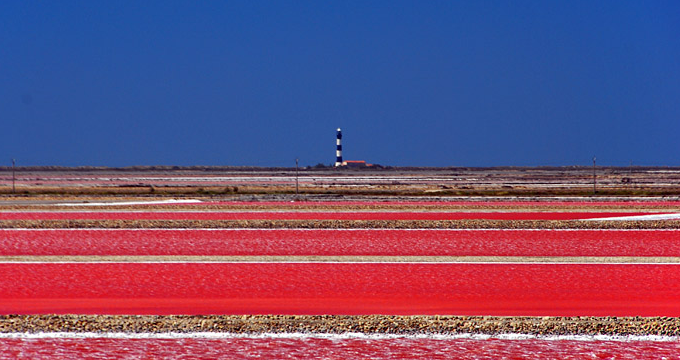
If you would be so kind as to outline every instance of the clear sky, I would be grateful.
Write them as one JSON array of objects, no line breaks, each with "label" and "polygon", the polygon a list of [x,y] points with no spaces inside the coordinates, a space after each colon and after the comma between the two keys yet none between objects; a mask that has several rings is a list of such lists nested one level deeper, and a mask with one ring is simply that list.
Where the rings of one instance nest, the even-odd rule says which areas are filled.
[{"label": "clear sky", "polygon": [[293,166],[296,156],[302,165],[331,164],[335,159],[335,128],[343,128],[344,158],[398,166],[486,166],[589,165],[595,155],[601,165],[680,165],[680,1],[518,1],[399,1],[255,1],[9,1],[0,1],[0,165],[16,157],[18,165],[115,166],[144,165],[226,165]]}]

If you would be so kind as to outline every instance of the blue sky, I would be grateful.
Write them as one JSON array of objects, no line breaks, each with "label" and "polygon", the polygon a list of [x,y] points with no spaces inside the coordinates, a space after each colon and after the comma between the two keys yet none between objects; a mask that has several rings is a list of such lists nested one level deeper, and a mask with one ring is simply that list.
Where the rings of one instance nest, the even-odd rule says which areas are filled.
[{"label": "blue sky", "polygon": [[335,162],[335,128],[343,127],[344,158],[398,166],[514,166],[591,164],[594,154],[601,165],[680,165],[680,1],[255,1],[0,1],[0,123],[3,135],[0,144],[0,164],[16,157],[18,165],[115,166],[144,165],[226,165],[293,166],[297,156],[303,165]]}]

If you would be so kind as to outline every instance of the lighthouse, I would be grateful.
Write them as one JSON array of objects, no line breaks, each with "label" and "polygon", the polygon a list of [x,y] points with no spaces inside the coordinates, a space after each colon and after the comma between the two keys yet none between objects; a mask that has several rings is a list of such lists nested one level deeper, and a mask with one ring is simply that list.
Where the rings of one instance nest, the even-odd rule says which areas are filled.
[{"label": "lighthouse", "polygon": [[341,142],[342,136],[341,129],[337,128],[336,149],[336,158],[335,167],[337,167],[342,166],[343,162],[342,157],[342,147]]}]

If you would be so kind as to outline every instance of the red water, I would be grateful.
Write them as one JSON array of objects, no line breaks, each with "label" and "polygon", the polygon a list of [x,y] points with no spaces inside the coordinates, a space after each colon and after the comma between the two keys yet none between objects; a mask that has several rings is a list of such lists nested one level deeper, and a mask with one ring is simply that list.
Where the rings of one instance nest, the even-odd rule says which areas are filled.
[{"label": "red water", "polygon": [[526,201],[520,200],[514,201],[500,200],[496,201],[486,199],[478,201],[420,201],[416,200],[396,201],[369,201],[359,200],[347,201],[343,200],[337,201],[207,201],[192,203],[165,204],[161,203],[151,204],[139,204],[143,207],[161,207],[170,206],[175,207],[180,206],[189,208],[194,207],[198,208],[207,206],[220,205],[247,207],[261,207],[272,206],[290,208],[306,207],[311,208],[320,207],[343,208],[350,206],[376,206],[403,209],[410,207],[441,208],[485,208],[508,207],[529,207],[538,209],[545,208],[582,208],[625,207],[632,208],[636,207],[657,208],[680,207],[680,201],[551,201]]},{"label": "red water", "polygon": [[366,263],[2,263],[0,267],[0,314],[60,313],[103,314],[393,314],[397,315],[428,314],[520,316],[680,316],[680,265],[636,264],[526,264]]},{"label": "red water", "polygon": [[[539,316],[680,316],[680,265],[530,264],[320,264],[282,263],[152,264],[57,264],[0,264],[0,314],[20,313],[157,314],[376,314],[534,315]],[[639,256],[678,256],[680,247],[676,231],[548,231],[446,230],[442,231],[362,230],[305,231],[295,230],[224,230],[216,231],[194,230],[46,230],[0,230],[0,255],[218,255],[363,255],[378,255]],[[678,358],[680,343],[651,341],[611,341],[395,338],[329,338],[311,337],[289,338],[236,338],[124,339],[100,338],[0,338],[0,359],[63,359],[80,358],[103,359],[173,358],[284,359],[290,358],[363,359],[471,359]],[[481,213],[486,216],[537,216],[571,213]],[[630,213],[593,213],[598,217],[638,215]],[[479,213],[434,213],[451,215],[479,217]],[[140,218],[140,213],[118,213],[125,217]],[[279,219],[293,213],[268,213]],[[177,219],[192,218],[185,213],[178,213]]]},{"label": "red water", "polygon": [[680,256],[680,231],[638,230],[459,230],[454,229],[426,230],[358,229],[354,230],[326,229],[222,229],[216,230],[194,229],[49,229],[45,230],[13,229],[0,229],[0,256],[27,255],[308,255],[337,256],[341,255],[408,256]]},{"label": "red water", "polygon": [[91,212],[73,211],[65,211],[63,212],[0,212],[0,220],[74,220],[79,219],[102,220],[452,220],[475,219],[504,220],[567,220],[660,214],[645,212],[305,212],[188,212],[184,211],[162,212],[141,212],[95,211]]},{"label": "red water", "polygon": [[594,207],[592,208],[617,206],[626,207],[673,207],[680,206],[680,201],[520,201],[510,201],[502,200],[496,201],[485,199],[481,201],[380,201],[249,201],[229,201],[188,203],[181,205],[190,207],[194,206],[198,207],[206,205],[227,205],[250,206],[284,206],[289,207],[310,206],[308,207],[321,206],[325,207],[332,206],[342,207],[351,206],[375,206],[398,207],[412,206],[451,207],[505,207],[524,206],[540,208],[543,207],[576,207],[580,208],[585,207]]},{"label": "red water", "polygon": [[271,338],[267,337],[257,338],[240,337],[217,339],[187,338],[165,339],[85,338],[12,338],[0,339],[0,359],[119,359],[164,358],[218,359],[389,359],[521,359],[525,358],[544,359],[677,359],[680,352],[680,343],[669,341],[613,341],[553,340],[531,339],[523,340],[458,338],[444,339],[418,338],[329,338],[311,337]]}]

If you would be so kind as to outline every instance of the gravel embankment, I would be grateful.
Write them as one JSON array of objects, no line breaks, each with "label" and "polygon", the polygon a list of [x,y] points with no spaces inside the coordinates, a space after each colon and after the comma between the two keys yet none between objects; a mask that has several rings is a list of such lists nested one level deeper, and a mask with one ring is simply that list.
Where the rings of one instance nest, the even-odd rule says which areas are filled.
[{"label": "gravel embankment", "polygon": [[647,335],[680,336],[680,318],[606,317],[514,317],[448,316],[392,316],[378,315],[356,316],[295,316],[273,315],[191,316],[64,315],[0,315],[0,333],[21,332],[35,333],[40,332],[123,332],[134,333],[201,332],[252,333],[342,333],[350,332],[372,334],[447,334],[466,333],[491,335],[513,333],[540,335]]},{"label": "gravel embankment", "polygon": [[475,219],[473,220],[323,220],[0,220],[0,228],[329,228],[340,229],[359,228],[400,229],[511,229],[680,229],[680,220],[628,221],[591,221],[569,220],[483,220]]}]

